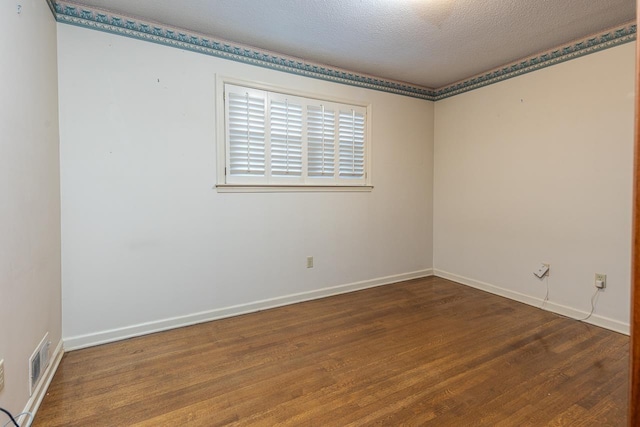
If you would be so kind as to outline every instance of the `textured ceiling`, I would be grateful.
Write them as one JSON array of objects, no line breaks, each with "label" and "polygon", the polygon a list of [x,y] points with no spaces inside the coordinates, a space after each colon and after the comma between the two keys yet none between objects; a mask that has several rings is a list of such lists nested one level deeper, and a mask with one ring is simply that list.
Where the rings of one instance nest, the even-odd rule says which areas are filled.
[{"label": "textured ceiling", "polygon": [[633,20],[635,16],[635,0],[260,0],[82,0],[77,3],[193,31],[279,53],[354,71],[431,88],[439,88],[508,63]]}]

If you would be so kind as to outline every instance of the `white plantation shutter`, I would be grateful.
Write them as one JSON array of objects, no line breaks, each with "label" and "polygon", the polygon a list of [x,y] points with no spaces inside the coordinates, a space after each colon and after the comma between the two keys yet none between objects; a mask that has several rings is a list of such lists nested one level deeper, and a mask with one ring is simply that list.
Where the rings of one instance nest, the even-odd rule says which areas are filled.
[{"label": "white plantation shutter", "polygon": [[270,163],[272,176],[302,177],[302,129],[303,125],[302,114],[302,106],[285,99],[281,101],[272,99],[270,101]]},{"label": "white plantation shutter", "polygon": [[339,177],[350,179],[365,179],[365,114],[352,109],[348,111],[339,111]]},{"label": "white plantation shutter", "polygon": [[307,128],[308,150],[308,176],[313,177],[334,177],[335,171],[335,112],[327,108],[323,105],[309,105],[307,109]]},{"label": "white plantation shutter", "polygon": [[227,121],[227,174],[232,177],[237,176],[265,176],[265,103],[266,97],[264,92],[227,85],[226,105]]},{"label": "white plantation shutter", "polygon": [[225,136],[224,153],[220,152],[220,161],[224,163],[224,171],[219,170],[219,177],[224,179],[224,184],[253,187],[266,186],[274,187],[285,186],[297,186],[340,187],[368,186],[367,168],[368,144],[367,107],[256,89],[224,83],[224,130]]}]

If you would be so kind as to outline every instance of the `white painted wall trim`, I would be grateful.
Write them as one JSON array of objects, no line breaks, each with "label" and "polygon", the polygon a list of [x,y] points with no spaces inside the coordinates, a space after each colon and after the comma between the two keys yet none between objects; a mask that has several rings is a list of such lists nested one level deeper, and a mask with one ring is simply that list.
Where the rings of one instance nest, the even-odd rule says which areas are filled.
[{"label": "white painted wall trim", "polygon": [[[461,276],[452,273],[437,269],[433,269],[433,275],[446,279],[484,291],[530,305],[540,309],[544,299],[524,294],[503,288],[492,284]],[[630,325],[610,318],[593,314],[589,319],[584,322],[610,330],[627,335],[630,335]],[[581,310],[547,301],[544,310],[575,319],[582,319],[590,313]]]},{"label": "white painted wall trim", "polygon": [[56,372],[64,354],[63,340],[61,339],[56,346],[50,360],[50,362],[43,375],[35,391],[27,403],[23,412],[28,412],[34,415],[30,419],[25,418],[21,425],[30,426],[44,398],[52,380]]},{"label": "white painted wall trim", "polygon": [[433,269],[426,269],[417,271],[378,278],[320,289],[306,292],[296,293],[274,298],[262,300],[181,316],[114,329],[104,331],[96,333],[71,337],[64,339],[64,346],[67,351],[75,350],[167,330],[193,325],[210,321],[249,313],[336,295],[399,282],[433,275]]}]

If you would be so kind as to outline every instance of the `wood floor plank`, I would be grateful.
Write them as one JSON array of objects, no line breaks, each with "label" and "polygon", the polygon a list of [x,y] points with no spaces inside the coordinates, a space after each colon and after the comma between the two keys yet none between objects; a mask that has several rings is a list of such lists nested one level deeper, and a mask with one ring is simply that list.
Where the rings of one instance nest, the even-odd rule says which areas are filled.
[{"label": "wood floor plank", "polygon": [[361,291],[183,328],[68,353],[64,357],[35,420],[33,426],[168,426],[265,425],[319,426],[404,425],[463,426],[625,425],[629,343],[628,337],[441,279],[430,277]]}]

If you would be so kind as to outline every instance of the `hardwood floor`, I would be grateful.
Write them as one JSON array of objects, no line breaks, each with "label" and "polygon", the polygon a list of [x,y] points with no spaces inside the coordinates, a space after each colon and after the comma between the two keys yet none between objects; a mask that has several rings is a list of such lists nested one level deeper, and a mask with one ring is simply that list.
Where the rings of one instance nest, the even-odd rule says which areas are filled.
[{"label": "hardwood floor", "polygon": [[39,411],[33,426],[191,426],[244,425],[347,426],[374,425],[495,426],[622,426],[626,424],[629,341],[628,337],[435,277],[430,277],[250,314],[77,351],[65,355]]}]

